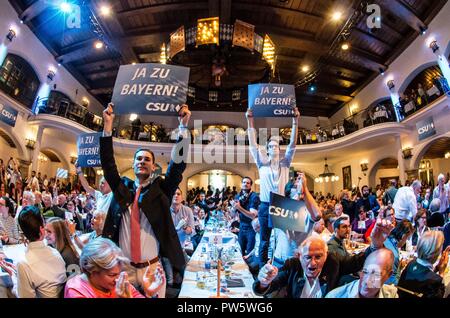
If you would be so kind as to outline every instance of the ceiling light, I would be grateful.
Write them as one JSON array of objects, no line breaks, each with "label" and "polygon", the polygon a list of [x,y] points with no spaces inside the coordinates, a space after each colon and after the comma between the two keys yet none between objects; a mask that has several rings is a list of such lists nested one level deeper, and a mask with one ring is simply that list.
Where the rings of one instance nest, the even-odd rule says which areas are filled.
[{"label": "ceiling light", "polygon": [[308,72],[310,68],[308,65],[304,65],[303,67],[302,65],[302,72]]},{"label": "ceiling light", "polygon": [[315,182],[322,183],[323,181],[328,182],[331,180],[333,182],[338,181],[339,179],[339,177],[329,170],[329,167],[327,163],[327,158],[325,158],[324,172],[321,174],[320,174],[318,178],[315,178]]},{"label": "ceiling light", "polygon": [[64,1],[60,5],[60,10],[64,13],[70,13],[72,8],[70,3],[68,3]]},{"label": "ceiling light", "polygon": [[100,49],[103,48],[104,45],[103,42],[99,41],[96,41],[94,45],[96,49]]},{"label": "ceiling light", "polygon": [[111,7],[107,5],[102,5],[100,8],[100,14],[104,16],[108,16],[111,15]]},{"label": "ceiling light", "polygon": [[347,43],[343,43],[341,47],[342,50],[348,50],[349,48],[349,44]]},{"label": "ceiling light", "polygon": [[333,13],[332,18],[333,21],[337,21],[341,19],[342,17],[342,12],[338,11],[337,11]]}]

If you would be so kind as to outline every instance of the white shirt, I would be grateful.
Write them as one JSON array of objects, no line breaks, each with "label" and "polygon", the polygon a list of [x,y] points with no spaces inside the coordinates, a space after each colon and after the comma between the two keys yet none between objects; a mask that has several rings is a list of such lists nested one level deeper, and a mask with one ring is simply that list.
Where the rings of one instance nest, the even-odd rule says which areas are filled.
[{"label": "white shirt", "polygon": [[19,260],[17,266],[17,292],[19,298],[58,298],[66,280],[66,268],[65,263],[59,252],[55,249],[45,245],[43,241],[38,241],[29,243],[23,259]]},{"label": "white shirt", "polygon": [[[140,209],[140,230],[141,258],[141,262],[145,262],[153,259],[159,256],[159,243],[152,228],[152,227],[144,213]],[[131,259],[131,248],[130,244],[131,234],[130,224],[131,214],[131,205],[123,214],[121,221],[121,227],[119,233],[119,245],[123,252],[125,257]],[[142,184],[143,188],[148,185],[151,181],[147,181]],[[139,182],[135,181],[137,187]]]},{"label": "white shirt", "polygon": [[305,281],[305,284],[302,291],[300,298],[322,298],[322,292],[320,286],[319,278],[320,274],[319,274],[315,280],[314,280],[312,286],[309,281],[309,280],[306,276],[304,277]]},{"label": "white shirt", "polygon": [[175,212],[173,208],[171,208],[171,214],[174,225],[176,228],[182,218],[187,220],[187,221],[185,225],[189,227],[193,230],[191,234],[186,234],[183,228],[179,229],[177,232],[180,242],[181,246],[184,248],[187,238],[192,236],[195,235],[194,223],[194,219],[192,210],[188,207],[183,205],[181,205],[178,211],[179,212]]},{"label": "white shirt", "polygon": [[284,158],[280,158],[278,169],[272,169],[270,160],[267,154],[256,142],[256,130],[253,128],[248,129],[249,139],[251,139],[249,150],[258,168],[260,180],[260,198],[261,202],[270,202],[270,192],[276,193],[284,196],[284,190],[286,185],[289,181],[289,169],[293,158],[295,154],[295,144],[287,147]]},{"label": "white shirt", "polygon": [[[331,291],[327,294],[325,298],[359,298],[359,284],[360,280],[359,279],[352,282],[337,288]],[[398,298],[397,289],[394,285],[389,285],[383,284],[378,294],[378,298]]]},{"label": "white shirt", "polygon": [[417,212],[417,199],[412,188],[408,186],[404,186],[399,189],[398,190],[394,200],[393,207],[395,211],[395,217],[398,219],[407,219],[412,222]]},{"label": "white shirt", "polygon": [[449,206],[449,202],[447,185],[444,184],[443,191],[440,191],[439,185],[436,187],[435,188],[433,192],[433,199],[437,198],[440,199],[440,203],[441,201],[439,212],[443,213],[444,212],[446,211]]},{"label": "white shirt", "polygon": [[100,191],[96,190],[95,190],[96,210],[105,212],[109,212],[108,211],[113,198],[113,193],[112,191],[107,194],[102,194]]}]

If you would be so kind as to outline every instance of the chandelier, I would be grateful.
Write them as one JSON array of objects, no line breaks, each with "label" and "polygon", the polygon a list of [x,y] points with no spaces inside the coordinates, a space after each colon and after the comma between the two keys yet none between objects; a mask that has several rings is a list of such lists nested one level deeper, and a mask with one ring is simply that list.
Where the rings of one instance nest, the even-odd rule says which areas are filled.
[{"label": "chandelier", "polygon": [[314,179],[316,183],[330,182],[328,181],[334,182],[339,180],[339,176],[337,176],[332,172],[330,172],[329,167],[327,163],[327,158],[325,158],[324,172]]}]

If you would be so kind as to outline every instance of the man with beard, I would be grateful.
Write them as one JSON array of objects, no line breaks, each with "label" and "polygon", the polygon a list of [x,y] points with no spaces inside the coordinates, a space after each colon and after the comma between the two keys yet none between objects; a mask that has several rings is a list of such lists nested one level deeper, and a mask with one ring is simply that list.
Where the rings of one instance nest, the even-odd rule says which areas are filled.
[{"label": "man with beard", "polygon": [[373,219],[377,216],[378,211],[380,208],[379,204],[376,197],[373,195],[371,195],[369,189],[367,185],[363,185],[361,192],[362,196],[356,203],[356,208],[354,213],[355,217],[357,217],[359,213],[360,207],[363,207],[365,212],[367,212],[370,218]]},{"label": "man with beard", "polygon": [[[170,206],[172,198],[182,179],[182,175],[186,167],[187,150],[177,147],[178,143],[184,138],[188,137],[187,125],[191,114],[186,104],[179,110],[179,137],[171,155],[171,159],[164,180],[155,174],[156,168],[155,155],[150,149],[138,149],[134,154],[133,166],[135,181],[125,177],[121,178],[115,165],[112,135],[114,117],[113,104],[109,104],[107,108],[103,113],[104,124],[103,135],[100,139],[100,156],[105,178],[113,192],[113,198],[106,219],[102,235],[118,244],[125,256],[131,260],[130,266],[127,270],[130,282],[141,289],[144,285],[142,279],[147,268],[153,271],[160,263],[159,256],[168,258],[174,268],[183,271],[185,264],[185,260],[179,240],[170,213]],[[162,288],[158,297],[165,297],[165,288]]]},{"label": "man with beard", "polygon": [[253,249],[255,245],[255,232],[253,228],[251,223],[253,219],[257,218],[258,214],[258,208],[260,203],[259,196],[254,192],[251,189],[253,182],[250,177],[244,177],[242,180],[241,192],[237,195],[234,201],[232,201],[233,209],[239,213],[240,225],[238,239],[241,249],[242,255],[246,255],[250,253]]}]

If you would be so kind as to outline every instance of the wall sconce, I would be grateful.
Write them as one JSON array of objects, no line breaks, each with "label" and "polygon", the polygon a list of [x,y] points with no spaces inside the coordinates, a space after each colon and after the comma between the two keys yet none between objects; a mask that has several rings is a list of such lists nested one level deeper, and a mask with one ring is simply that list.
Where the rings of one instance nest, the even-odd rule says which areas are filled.
[{"label": "wall sconce", "polygon": [[26,147],[32,150],[36,149],[35,148],[36,140],[28,139],[27,137],[26,142]]},{"label": "wall sconce", "polygon": [[362,163],[360,164],[361,168],[361,171],[364,172],[368,170],[368,163]]},{"label": "wall sconce", "polygon": [[444,156],[446,160],[447,159],[450,158],[450,152],[446,152]]},{"label": "wall sconce", "polygon": [[71,158],[71,162],[70,160],[71,164],[75,164],[76,160],[77,162],[77,158],[78,157],[74,156],[69,157]]},{"label": "wall sconce", "polygon": [[403,159],[408,159],[412,157],[412,148],[406,148],[402,150]]},{"label": "wall sconce", "polygon": [[17,33],[13,28],[10,28],[8,34],[7,33],[6,37],[11,43],[15,37],[16,37]]},{"label": "wall sconce", "polygon": [[429,46],[432,50],[434,54],[438,49],[439,51],[439,47],[436,40],[434,40],[430,42]]},{"label": "wall sconce", "polygon": [[391,90],[392,89],[395,87],[394,80],[389,80],[388,82],[387,80],[387,84],[386,82],[388,88]]},{"label": "wall sconce", "polygon": [[56,74],[56,70],[54,68],[49,68],[48,70],[47,77],[50,81],[54,81],[53,80]]}]

